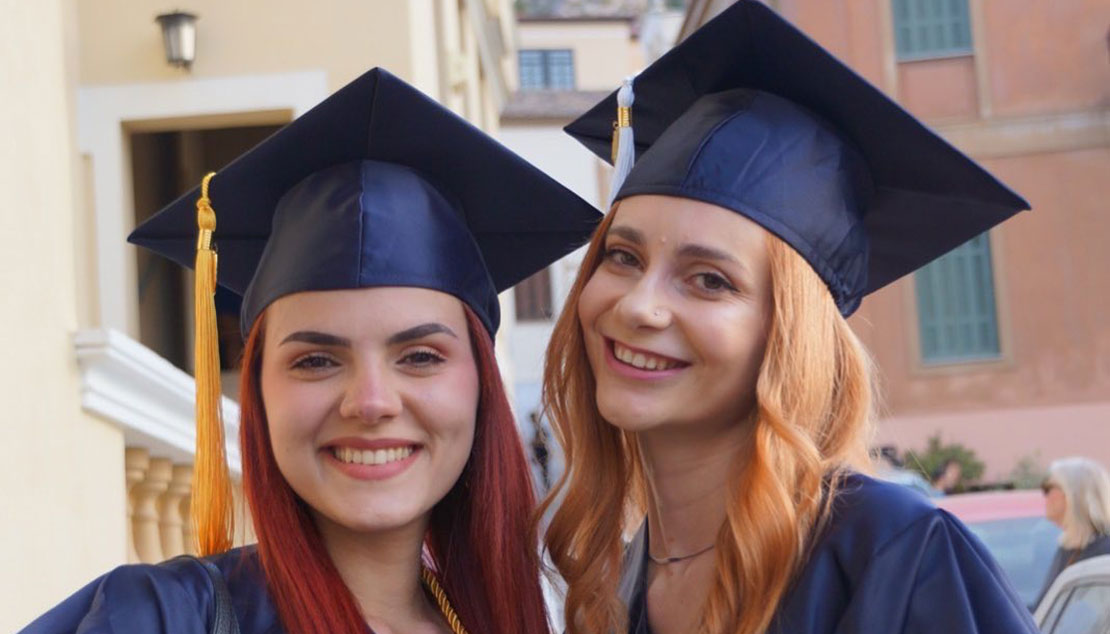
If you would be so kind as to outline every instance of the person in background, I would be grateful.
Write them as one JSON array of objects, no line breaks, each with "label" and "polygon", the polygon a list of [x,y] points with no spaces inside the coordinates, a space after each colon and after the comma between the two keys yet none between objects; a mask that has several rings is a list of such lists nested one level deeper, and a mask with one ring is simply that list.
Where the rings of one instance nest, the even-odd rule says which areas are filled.
[{"label": "person in background", "polygon": [[1104,467],[1096,461],[1081,457],[1070,457],[1055,461],[1050,465],[1048,474],[1041,487],[1045,497],[1046,518],[1062,529],[1058,548],[1037,599],[1031,608],[1036,608],[1058,575],[1070,565],[1097,556],[1110,554],[1110,475]]},{"label": "person in background", "polygon": [[931,485],[934,490],[934,496],[939,497],[954,493],[959,485],[962,474],[962,467],[959,461],[953,458],[948,458],[941,463],[931,474]]},{"label": "person in background", "polygon": [[549,435],[543,422],[539,411],[533,411],[528,415],[533,429],[533,435],[530,444],[533,460],[539,469],[540,479],[541,495],[545,495],[551,486],[550,467]]},{"label": "person in background", "polygon": [[875,475],[880,479],[906,486],[919,492],[928,497],[934,497],[936,492],[929,482],[917,471],[906,469],[903,462],[898,456],[896,447],[892,445],[884,445],[877,450],[875,457]]}]

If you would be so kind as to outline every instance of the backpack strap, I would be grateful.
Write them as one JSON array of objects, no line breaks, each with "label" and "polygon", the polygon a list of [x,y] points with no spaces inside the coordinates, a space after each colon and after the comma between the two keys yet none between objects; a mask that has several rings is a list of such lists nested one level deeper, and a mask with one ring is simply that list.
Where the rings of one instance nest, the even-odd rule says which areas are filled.
[{"label": "backpack strap", "polygon": [[206,571],[212,586],[214,603],[213,607],[214,617],[209,634],[240,634],[236,615],[233,609],[231,595],[221,571],[214,563],[205,559],[189,555],[180,555],[174,559],[188,559],[200,565]]}]

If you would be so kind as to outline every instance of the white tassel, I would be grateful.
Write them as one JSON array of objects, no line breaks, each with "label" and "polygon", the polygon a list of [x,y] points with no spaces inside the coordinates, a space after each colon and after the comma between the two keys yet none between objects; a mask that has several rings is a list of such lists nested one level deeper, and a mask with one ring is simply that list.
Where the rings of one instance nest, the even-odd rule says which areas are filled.
[{"label": "white tassel", "polygon": [[613,134],[613,170],[610,183],[609,194],[609,200],[605,210],[610,209],[619,191],[631,169],[635,160],[635,151],[634,136],[631,118],[631,108],[634,102],[633,77],[624,79],[617,95],[618,109],[617,121]]}]

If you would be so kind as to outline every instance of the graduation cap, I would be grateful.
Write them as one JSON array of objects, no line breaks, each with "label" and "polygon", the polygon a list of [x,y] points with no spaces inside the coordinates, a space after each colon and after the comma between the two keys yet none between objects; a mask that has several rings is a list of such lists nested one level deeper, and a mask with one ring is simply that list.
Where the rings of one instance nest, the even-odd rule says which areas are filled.
[{"label": "graduation cap", "polygon": [[[672,195],[712,203],[745,215],[785,241],[804,257],[827,284],[843,316],[851,315],[866,295],[911,272],[1029,206],[1027,202],[778,15],[756,0],[739,0],[635,77],[631,122],[635,145],[621,150],[637,159],[613,200],[644,194]],[[600,157],[620,164],[616,151],[610,158],[614,113],[619,111],[616,91],[564,129]],[[631,106],[632,97],[621,93],[621,107]],[[628,124],[627,109],[617,119]]]},{"label": "graduation cap", "polygon": [[[202,555],[230,547],[230,494],[219,409],[219,366],[212,299],[216,282],[242,296],[241,327],[244,336],[264,309],[277,298],[297,292],[387,286],[414,286],[451,293],[473,309],[492,336],[499,324],[498,294],[586,242],[601,216],[592,206],[458,116],[383,69],[369,71],[237,159],[136,228],[128,240],[197,270],[196,360],[198,437],[193,501]],[[218,278],[213,246],[219,249]]]}]

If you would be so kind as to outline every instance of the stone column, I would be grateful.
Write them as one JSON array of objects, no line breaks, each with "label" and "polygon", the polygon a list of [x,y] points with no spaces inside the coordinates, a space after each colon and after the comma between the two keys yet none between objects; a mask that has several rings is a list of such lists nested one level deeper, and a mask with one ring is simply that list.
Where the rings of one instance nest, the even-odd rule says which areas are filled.
[{"label": "stone column", "polygon": [[135,489],[137,484],[144,480],[149,464],[149,456],[147,450],[140,448],[125,448],[125,470],[127,490],[127,537],[128,559],[129,563],[136,563],[141,561],[135,546],[134,522],[135,518]]},{"label": "stone column", "polygon": [[191,487],[190,494],[183,499],[180,507],[183,523],[184,545],[185,553],[194,556],[198,555],[195,530],[191,515]]},{"label": "stone column", "polygon": [[150,459],[150,465],[144,480],[135,486],[134,508],[134,523],[135,547],[141,561],[145,563],[155,563],[163,560],[157,500],[167,489],[172,476],[172,463],[166,458]]},{"label": "stone column", "polygon": [[160,529],[162,553],[165,558],[171,558],[185,553],[184,538],[184,526],[181,509],[184,498],[189,495],[192,469],[190,465],[174,465],[169,483],[166,491],[159,500]]}]

